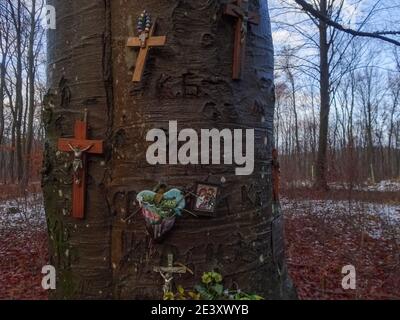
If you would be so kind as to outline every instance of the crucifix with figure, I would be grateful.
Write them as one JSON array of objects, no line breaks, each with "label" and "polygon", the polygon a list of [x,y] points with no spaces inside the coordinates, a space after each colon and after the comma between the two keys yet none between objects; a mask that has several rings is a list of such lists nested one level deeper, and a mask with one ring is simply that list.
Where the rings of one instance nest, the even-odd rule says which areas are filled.
[{"label": "crucifix with figure", "polygon": [[138,25],[138,37],[129,37],[127,43],[127,47],[131,47],[140,48],[137,59],[133,77],[133,82],[140,82],[142,78],[149,51],[153,47],[160,47],[165,46],[167,40],[166,36],[154,36],[156,25],[156,20],[152,24],[150,15],[145,11],[144,11],[139,18]]},{"label": "crucifix with figure", "polygon": [[72,216],[77,219],[83,219],[85,210],[86,194],[87,156],[89,154],[103,154],[103,140],[88,140],[87,135],[88,126],[87,123],[87,111],[85,111],[85,117],[84,121],[76,121],[74,133],[75,137],[70,139],[64,138],[58,140],[58,149],[63,152],[73,152],[73,158],[72,166],[73,172],[73,188],[72,199],[73,203],[72,208]]},{"label": "crucifix with figure", "polygon": [[233,68],[233,72],[232,77],[235,81],[241,79],[242,69],[245,61],[246,41],[248,28],[248,24],[258,25],[260,21],[260,15],[256,12],[249,12],[249,0],[236,0],[231,3],[225,6],[224,15],[226,15],[235,18],[236,22],[235,28],[234,47]]},{"label": "crucifix with figure", "polygon": [[172,254],[168,254],[168,263],[167,267],[154,267],[154,272],[156,272],[160,274],[164,280],[163,291],[164,295],[168,293],[168,292],[172,292],[172,282],[174,278],[174,274],[184,274],[188,271],[190,271],[187,267],[183,266],[177,266],[179,267],[174,266],[173,258],[174,258]]}]

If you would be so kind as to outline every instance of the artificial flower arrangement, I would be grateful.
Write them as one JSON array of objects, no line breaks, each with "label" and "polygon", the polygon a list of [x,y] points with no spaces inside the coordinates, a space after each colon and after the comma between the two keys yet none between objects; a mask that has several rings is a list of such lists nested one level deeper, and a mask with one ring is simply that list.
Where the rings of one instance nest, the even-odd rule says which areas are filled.
[{"label": "artificial flower arrangement", "polygon": [[239,289],[226,289],[223,284],[223,278],[221,274],[213,271],[204,273],[201,279],[201,284],[195,286],[193,291],[187,291],[181,286],[177,286],[177,293],[167,292],[164,296],[164,300],[264,300],[264,298],[260,296],[255,294],[251,294],[244,292]]},{"label": "artificial flower arrangement", "polygon": [[177,217],[181,216],[186,204],[183,192],[175,188],[167,191],[167,186],[163,185],[158,187],[156,192],[147,190],[140,192],[137,196],[137,200],[141,208],[142,215],[144,216],[146,223],[146,228],[155,241],[160,239],[173,228]]}]

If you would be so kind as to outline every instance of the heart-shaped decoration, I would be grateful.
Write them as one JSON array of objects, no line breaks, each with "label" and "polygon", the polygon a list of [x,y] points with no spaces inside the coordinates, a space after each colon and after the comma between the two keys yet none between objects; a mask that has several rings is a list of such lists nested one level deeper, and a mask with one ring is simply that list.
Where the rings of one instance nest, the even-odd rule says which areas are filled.
[{"label": "heart-shaped decoration", "polygon": [[152,191],[147,190],[140,192],[137,196],[137,200],[142,209],[142,214],[144,217],[146,222],[146,226],[151,236],[155,239],[159,239],[169,231],[171,230],[175,223],[176,216],[180,216],[186,205],[185,197],[181,191],[177,189],[172,189],[162,195],[162,199],[157,204],[156,201],[157,193]]}]

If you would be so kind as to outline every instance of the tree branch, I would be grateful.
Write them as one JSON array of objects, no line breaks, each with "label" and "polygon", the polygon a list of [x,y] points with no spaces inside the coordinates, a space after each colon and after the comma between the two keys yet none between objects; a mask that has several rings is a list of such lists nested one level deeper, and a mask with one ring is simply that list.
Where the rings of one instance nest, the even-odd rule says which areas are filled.
[{"label": "tree branch", "polygon": [[379,39],[393,44],[400,47],[400,42],[394,39],[388,37],[385,35],[400,35],[400,31],[393,31],[371,32],[367,32],[359,31],[349,28],[347,28],[337,22],[333,21],[328,17],[320,12],[305,0],[295,0],[296,3],[301,6],[303,10],[314,16],[314,17],[339,30],[345,32],[354,36],[366,37]]}]

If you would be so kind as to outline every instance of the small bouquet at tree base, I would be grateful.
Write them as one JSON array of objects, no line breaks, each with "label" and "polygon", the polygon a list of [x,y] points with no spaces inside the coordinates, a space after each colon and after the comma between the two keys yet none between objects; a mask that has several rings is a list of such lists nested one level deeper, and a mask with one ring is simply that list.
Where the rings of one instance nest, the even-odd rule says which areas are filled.
[{"label": "small bouquet at tree base", "polygon": [[213,271],[204,273],[201,279],[201,284],[195,286],[193,291],[187,291],[181,286],[177,286],[177,293],[167,292],[164,296],[164,300],[264,300],[264,298],[260,296],[255,294],[251,294],[244,292],[239,289],[231,290],[225,288],[223,284],[223,278],[221,274]]}]

